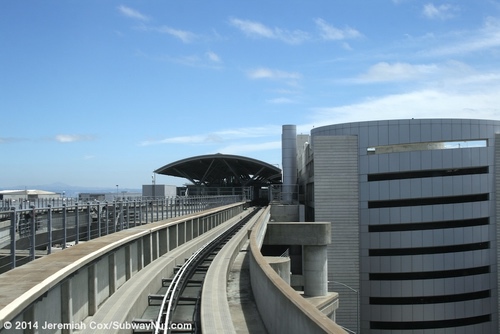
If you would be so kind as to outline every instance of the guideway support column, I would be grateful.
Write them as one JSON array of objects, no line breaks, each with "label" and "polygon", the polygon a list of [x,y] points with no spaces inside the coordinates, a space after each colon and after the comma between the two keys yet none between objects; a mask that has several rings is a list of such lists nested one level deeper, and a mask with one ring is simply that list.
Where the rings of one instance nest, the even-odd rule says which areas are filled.
[{"label": "guideway support column", "polygon": [[264,240],[264,244],[271,245],[301,245],[303,248],[303,263],[304,295],[310,297],[324,296],[328,294],[327,246],[331,241],[331,224],[328,222],[269,222],[267,225],[267,231]]},{"label": "guideway support column", "polygon": [[303,245],[303,264],[304,286],[304,295],[313,297],[320,296],[324,296],[327,294],[328,282],[327,255],[327,247],[325,246]]}]

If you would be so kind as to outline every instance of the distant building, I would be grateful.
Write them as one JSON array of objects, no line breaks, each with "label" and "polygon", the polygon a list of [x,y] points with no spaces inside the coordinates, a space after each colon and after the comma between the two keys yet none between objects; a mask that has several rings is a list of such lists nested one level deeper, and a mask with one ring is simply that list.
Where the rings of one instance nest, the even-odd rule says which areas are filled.
[{"label": "distant building", "polygon": [[332,223],[332,241],[328,251],[329,291],[339,291],[341,301],[337,316],[337,323],[355,331],[359,326],[362,333],[498,333],[499,319],[499,269],[500,249],[498,245],[500,234],[500,121],[460,119],[413,119],[409,120],[376,121],[329,125],[312,129],[310,138],[298,137],[297,168],[302,200],[306,210],[306,220],[328,221]]},{"label": "distant building", "polygon": [[77,200],[85,202],[93,201],[106,202],[106,201],[111,202],[117,200],[130,200],[139,199],[143,198],[141,193],[120,192],[121,193],[111,192],[106,193],[80,193]]},{"label": "distant building", "polygon": [[142,196],[145,197],[175,197],[177,194],[177,187],[173,185],[152,184],[150,185],[143,185],[142,188]]},{"label": "distant building", "polygon": [[58,198],[62,195],[57,193],[48,191],[38,190],[4,190],[0,192],[0,200],[22,200],[33,201],[39,199],[47,199]]}]

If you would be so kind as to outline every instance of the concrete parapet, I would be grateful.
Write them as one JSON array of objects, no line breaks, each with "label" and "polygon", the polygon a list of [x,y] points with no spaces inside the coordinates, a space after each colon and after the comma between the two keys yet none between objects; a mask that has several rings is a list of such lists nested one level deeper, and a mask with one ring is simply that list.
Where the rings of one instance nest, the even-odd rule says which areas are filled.
[{"label": "concrete parapet", "polygon": [[300,206],[297,204],[286,204],[288,205],[273,204],[270,211],[271,221],[300,221]]},{"label": "concrete parapet", "polygon": [[259,310],[261,317],[269,333],[346,333],[344,330],[304,298],[284,281],[280,277],[271,267],[263,256],[260,251],[260,246],[263,240],[269,215],[264,213],[259,221],[253,229],[250,240],[250,271],[252,288],[257,306]]},{"label": "concrete parapet", "polygon": [[275,257],[265,256],[266,260],[269,264],[284,281],[288,284],[290,284],[291,271],[290,258],[288,257]]},{"label": "concrete parapet", "polygon": [[267,225],[267,232],[264,239],[264,244],[277,245],[327,245],[331,243],[331,223],[327,222],[269,222]]}]

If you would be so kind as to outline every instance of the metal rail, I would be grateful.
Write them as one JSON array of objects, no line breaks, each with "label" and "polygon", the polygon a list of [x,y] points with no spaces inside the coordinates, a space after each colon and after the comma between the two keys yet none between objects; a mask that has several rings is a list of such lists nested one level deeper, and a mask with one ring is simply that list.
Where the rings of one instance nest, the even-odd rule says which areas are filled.
[{"label": "metal rail", "polygon": [[[204,245],[191,255],[179,269],[173,278],[163,298],[157,318],[154,325],[154,333],[157,334],[163,333],[164,334],[170,333],[170,325],[172,317],[181,295],[189,280],[193,275],[197,268],[211,255],[217,252],[216,249],[229,241],[234,234],[256,214],[260,210],[254,210],[225,231],[221,233],[209,242]],[[199,332],[195,320],[193,330],[195,333]],[[195,309],[199,309],[199,298]]]},{"label": "metal rail", "polygon": [[48,206],[33,206],[26,208],[11,207],[6,211],[1,211],[5,207],[0,207],[0,258],[0,274],[41,256],[50,254],[54,251],[76,244],[136,226],[193,213],[224,205],[240,202],[242,196],[189,196],[181,197],[144,198],[140,200],[107,202],[75,202],[70,205],[53,206],[48,201],[41,201],[37,205],[46,204]]}]

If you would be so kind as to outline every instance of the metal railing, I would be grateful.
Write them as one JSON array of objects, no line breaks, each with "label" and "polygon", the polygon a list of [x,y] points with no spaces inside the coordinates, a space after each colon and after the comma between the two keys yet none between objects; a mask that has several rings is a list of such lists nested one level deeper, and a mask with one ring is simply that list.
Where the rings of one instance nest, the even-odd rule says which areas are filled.
[{"label": "metal railing", "polygon": [[189,196],[187,197],[143,198],[139,200],[129,200],[106,202],[93,201],[89,202],[68,201],[55,206],[49,201],[46,206],[33,205],[28,208],[15,206],[8,209],[0,207],[0,273],[4,272],[42,256],[69,247],[73,245],[136,226],[202,211],[212,208],[242,201],[242,196]]}]

